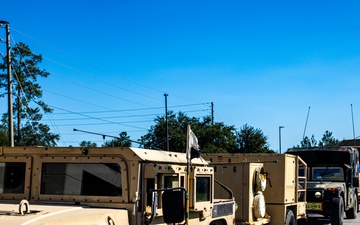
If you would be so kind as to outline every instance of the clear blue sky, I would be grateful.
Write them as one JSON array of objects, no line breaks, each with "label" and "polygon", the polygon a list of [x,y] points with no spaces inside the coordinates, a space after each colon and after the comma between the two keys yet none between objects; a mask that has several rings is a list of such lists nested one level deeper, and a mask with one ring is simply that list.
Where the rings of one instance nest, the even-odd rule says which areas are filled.
[{"label": "clear blue sky", "polygon": [[[155,117],[164,115],[164,93],[168,93],[168,110],[185,112],[189,116],[203,117],[211,114],[210,102],[214,103],[215,121],[240,128],[245,124],[261,129],[268,138],[270,148],[279,151],[279,126],[285,126],[282,130],[282,150],[299,144],[302,139],[309,106],[310,112],[305,135],[320,140],[326,130],[332,131],[334,137],[340,140],[353,138],[351,103],[353,107],[356,136],[360,135],[360,1],[150,1],[107,1],[81,0],[77,1],[13,0],[1,3],[0,19],[10,22],[12,43],[21,41],[27,44],[35,54],[43,54],[43,62],[40,66],[51,73],[50,77],[39,81],[44,91],[43,100],[55,109],[53,114],[44,116],[44,121],[50,125],[51,131],[61,135],[60,146],[76,145],[84,140],[103,143],[102,137],[73,131],[73,128],[115,136],[125,130],[134,141],[147,133]],[[0,99],[0,113],[7,111],[6,99]],[[5,29],[1,29],[0,37],[5,38]],[[0,51],[5,52],[4,43]]]}]

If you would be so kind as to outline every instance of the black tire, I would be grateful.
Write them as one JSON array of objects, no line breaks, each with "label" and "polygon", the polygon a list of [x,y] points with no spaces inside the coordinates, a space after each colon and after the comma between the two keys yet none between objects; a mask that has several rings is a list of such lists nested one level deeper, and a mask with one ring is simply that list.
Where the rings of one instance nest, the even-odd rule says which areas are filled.
[{"label": "black tire", "polygon": [[285,225],[296,225],[295,217],[293,211],[289,209],[288,210],[287,208],[286,213]]},{"label": "black tire", "polygon": [[354,200],[353,205],[350,209],[345,212],[346,216],[346,218],[351,219],[355,219],[357,217],[358,207],[358,202],[357,197],[355,194],[353,197]]},{"label": "black tire", "polygon": [[343,225],[344,219],[344,203],[342,198],[341,196],[332,199],[332,213],[330,221],[331,221],[331,225]]}]

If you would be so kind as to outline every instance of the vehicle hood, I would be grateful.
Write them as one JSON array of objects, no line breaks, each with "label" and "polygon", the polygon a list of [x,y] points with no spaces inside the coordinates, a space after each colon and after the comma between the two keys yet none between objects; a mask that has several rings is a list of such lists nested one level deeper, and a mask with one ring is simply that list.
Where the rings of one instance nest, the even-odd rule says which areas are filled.
[{"label": "vehicle hood", "polygon": [[128,214],[126,210],[118,209],[94,208],[85,206],[65,205],[44,204],[29,205],[29,212],[24,215],[18,213],[19,204],[0,203],[0,218],[1,224],[41,225],[91,225],[100,225],[117,224],[128,224]]},{"label": "vehicle hood", "polygon": [[318,187],[318,189],[335,188],[340,186],[343,187],[344,185],[343,183],[337,182],[308,182],[307,185],[308,190],[309,188],[312,189],[312,188],[317,189]]}]

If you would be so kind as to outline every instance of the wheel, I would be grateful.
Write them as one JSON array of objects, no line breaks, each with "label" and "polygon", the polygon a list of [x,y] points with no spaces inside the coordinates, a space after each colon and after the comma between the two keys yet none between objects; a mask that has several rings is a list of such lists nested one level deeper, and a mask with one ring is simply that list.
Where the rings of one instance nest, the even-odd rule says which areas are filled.
[{"label": "wheel", "polygon": [[286,213],[285,225],[296,225],[295,217],[293,211],[289,209],[288,210],[287,208]]},{"label": "wheel", "polygon": [[332,211],[331,220],[331,225],[343,225],[344,217],[344,203],[342,198],[341,196],[332,199]]},{"label": "wheel", "polygon": [[354,199],[352,208],[351,208],[345,212],[346,214],[346,218],[351,219],[355,219],[357,217],[358,207],[358,200],[356,195],[354,195],[353,198]]},{"label": "wheel", "polygon": [[258,193],[254,198],[253,202],[254,206],[254,216],[257,218],[262,218],[264,217],[266,212],[266,208],[265,199],[262,192],[258,192]]},{"label": "wheel", "polygon": [[226,221],[222,219],[223,220],[216,220],[211,222],[210,225],[226,225]]}]

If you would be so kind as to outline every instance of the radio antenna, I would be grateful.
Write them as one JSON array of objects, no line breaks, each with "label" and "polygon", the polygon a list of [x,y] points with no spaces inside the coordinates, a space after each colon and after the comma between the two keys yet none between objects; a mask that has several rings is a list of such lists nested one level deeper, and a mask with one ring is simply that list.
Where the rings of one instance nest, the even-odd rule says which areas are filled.
[{"label": "radio antenna", "polygon": [[351,110],[352,120],[353,134],[354,142],[354,146],[356,146],[356,140],[355,133],[354,120],[353,111],[353,107],[351,103]]},{"label": "radio antenna", "polygon": [[306,138],[305,137],[306,130],[309,116],[310,110],[310,105],[308,108],[308,111],[305,124],[303,135],[302,139]]}]

